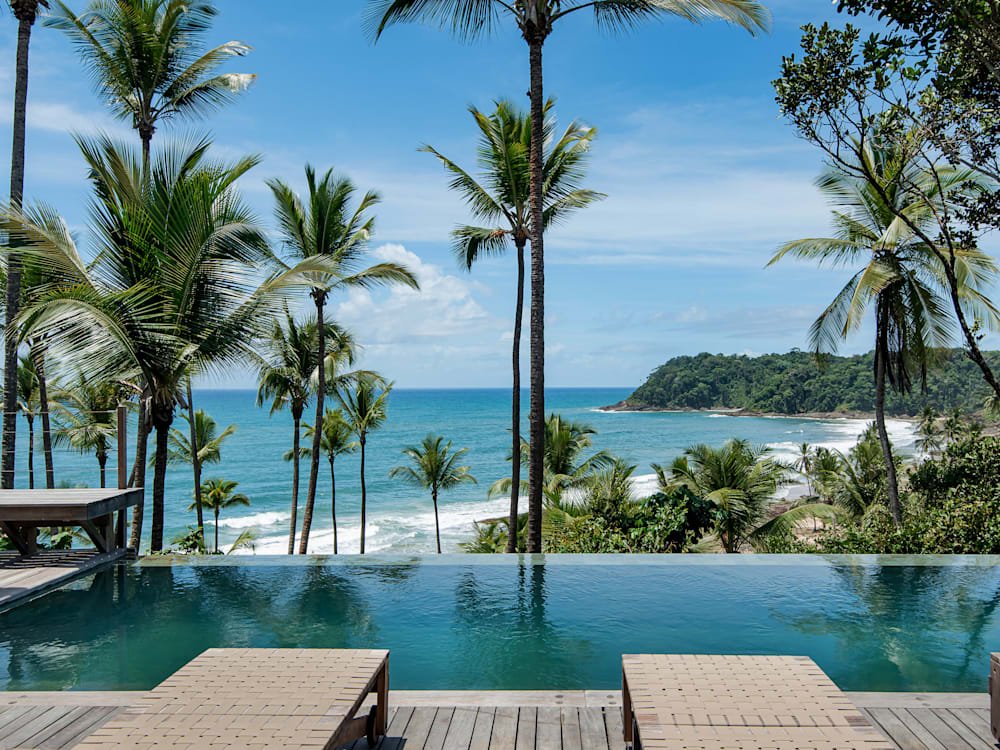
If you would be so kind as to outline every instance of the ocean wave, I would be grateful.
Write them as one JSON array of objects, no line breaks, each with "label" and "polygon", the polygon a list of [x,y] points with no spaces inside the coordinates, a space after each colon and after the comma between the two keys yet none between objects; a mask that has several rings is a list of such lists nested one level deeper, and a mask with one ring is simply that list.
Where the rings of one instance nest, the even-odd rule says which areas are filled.
[{"label": "ocean wave", "polygon": [[254,527],[262,527],[277,526],[283,524],[287,524],[290,518],[290,512],[269,511],[256,513],[245,516],[239,516],[231,518],[220,518],[219,523],[220,528],[243,529]]}]

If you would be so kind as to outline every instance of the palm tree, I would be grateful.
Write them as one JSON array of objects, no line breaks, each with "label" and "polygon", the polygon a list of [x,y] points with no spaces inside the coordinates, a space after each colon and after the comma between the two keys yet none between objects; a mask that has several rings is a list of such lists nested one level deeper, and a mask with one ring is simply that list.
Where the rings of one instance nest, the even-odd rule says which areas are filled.
[{"label": "palm tree", "polygon": [[793,464],[796,471],[806,479],[808,494],[813,495],[812,473],[813,461],[815,457],[815,452],[812,447],[808,443],[804,442],[798,446],[798,453]]},{"label": "palm tree", "polygon": [[102,99],[117,117],[130,120],[141,139],[144,165],[149,163],[151,139],[160,121],[177,116],[196,117],[222,105],[247,88],[256,78],[254,74],[215,73],[229,58],[247,55],[253,48],[235,40],[205,51],[202,41],[218,11],[209,0],[93,0],[82,14],[76,15],[61,0],[57,0],[53,12],[45,21],[45,25],[64,31],[76,47]]},{"label": "palm tree", "polygon": [[72,388],[60,389],[56,395],[61,404],[61,423],[56,432],[56,441],[67,445],[83,455],[93,453],[98,461],[100,474],[100,487],[106,487],[106,465],[111,445],[117,436],[116,409],[126,396],[125,388],[118,382],[91,378],[80,372]]},{"label": "palm tree", "polygon": [[[485,115],[474,107],[469,107],[480,133],[478,152],[479,180],[428,145],[423,149],[438,157],[453,177],[450,187],[462,195],[475,218],[494,226],[461,226],[453,231],[453,249],[460,263],[469,269],[481,258],[505,253],[512,244],[516,252],[517,279],[512,352],[512,479],[509,526],[516,529],[520,491],[520,435],[521,405],[520,347],[524,293],[525,265],[524,249],[530,234],[530,214],[529,207],[530,179],[529,160],[531,133],[530,119],[509,101],[498,101],[493,114]],[[548,150],[543,167],[544,185],[544,220],[547,227],[565,218],[569,213],[604,197],[601,193],[579,189],[588,150],[597,130],[572,122],[557,142],[551,145],[554,123],[546,118],[544,138]],[[510,535],[507,552],[517,552],[517,535]],[[548,112],[554,104],[550,98],[544,110]]]},{"label": "palm tree", "polygon": [[29,357],[21,356],[17,373],[18,410],[24,414],[28,425],[29,437],[28,464],[29,488],[34,490],[34,419],[40,409],[39,402],[39,379],[33,360]]},{"label": "palm tree", "polygon": [[[387,400],[392,388],[392,383],[387,383],[381,378],[370,373],[366,373],[358,377],[352,387],[337,389],[337,395],[343,409],[345,419],[356,436],[360,447],[361,515],[360,544],[360,553],[364,555],[365,549],[366,514],[367,498],[365,475],[366,447],[368,434],[380,428],[387,418]],[[319,442],[314,439],[314,447]],[[317,459],[314,452],[313,460]]]},{"label": "palm tree", "polygon": [[[201,496],[203,505],[214,512],[214,552],[219,553],[219,518],[221,510],[239,506],[246,507],[250,505],[250,499],[244,494],[234,492],[239,483],[235,481],[216,478],[210,478],[205,481],[201,488]],[[188,506],[189,511],[195,509],[197,501]],[[201,537],[203,545],[203,532]]]},{"label": "palm tree", "polygon": [[645,20],[665,16],[675,16],[696,22],[717,17],[741,26],[753,34],[768,27],[770,14],[755,0],[540,0],[509,2],[505,0],[370,0],[370,27],[375,41],[392,24],[416,22],[447,28],[456,36],[470,40],[489,35],[504,16],[512,20],[528,45],[529,57],[531,133],[529,160],[529,199],[531,258],[530,363],[530,435],[528,552],[541,553],[541,525],[545,422],[544,387],[544,266],[543,233],[544,226],[543,145],[545,99],[543,89],[542,51],[544,43],[558,21],[580,10],[591,8],[598,26],[614,31],[630,29]]},{"label": "palm tree", "polygon": [[918,433],[919,437],[915,444],[917,449],[931,457],[941,449],[941,430],[938,424],[939,415],[932,407],[926,406],[922,412],[920,420],[918,424]]},{"label": "palm tree", "polygon": [[[944,270],[938,259],[940,252],[926,246],[897,214],[902,212],[920,227],[934,221],[934,207],[902,186],[929,182],[922,169],[895,144],[867,142],[859,151],[866,163],[859,171],[878,176],[884,183],[880,192],[868,181],[833,166],[821,175],[816,184],[834,207],[834,238],[810,238],[784,244],[770,261],[769,266],[787,255],[839,266],[862,265],[810,328],[810,341],[817,355],[832,350],[861,324],[870,305],[874,307],[876,328],[875,345],[876,426],[885,461],[889,510],[897,526],[902,522],[897,475],[885,423],[885,385],[906,393],[911,387],[915,367],[923,377],[937,350],[948,344],[953,329]],[[960,291],[967,305],[986,314],[992,327],[1000,316],[987,298],[977,291],[989,284],[997,269],[991,259],[975,249],[956,250],[956,266],[963,285]],[[952,193],[966,189],[964,183],[951,183]],[[896,205],[886,205],[881,194],[887,195]],[[945,192],[946,201],[955,197]]]},{"label": "palm tree", "polygon": [[[29,52],[31,32],[39,8],[48,8],[47,0],[7,0],[18,24],[15,70],[15,85],[12,130],[12,146],[10,188],[10,209],[20,211],[23,197],[25,166],[25,143],[27,92],[29,68]],[[14,485],[17,402],[18,339],[15,335],[4,336],[4,382],[2,431],[0,442],[0,489],[12,489]],[[7,260],[5,291],[6,331],[12,331],[20,308],[21,293],[21,258],[17,250],[17,238],[12,236],[8,239],[11,250]]]},{"label": "palm tree", "polygon": [[786,469],[768,455],[770,451],[764,446],[754,446],[743,440],[731,440],[718,449],[705,444],[698,444],[690,447],[667,468],[654,464],[663,491],[684,488],[715,505],[715,534],[726,553],[737,553],[744,545],[762,537],[791,531],[798,522],[809,517],[831,518],[836,514],[829,505],[813,504],[798,506],[765,523],[768,505],[779,487],[785,481]]},{"label": "palm tree", "polygon": [[943,426],[943,431],[945,436],[949,442],[955,442],[964,438],[967,433],[967,425],[963,415],[960,409],[956,407],[946,419]]},{"label": "palm tree", "polygon": [[79,142],[97,190],[91,209],[92,231],[100,248],[92,265],[83,261],[64,221],[44,205],[25,212],[11,212],[6,218],[33,257],[73,281],[49,292],[24,310],[20,318],[27,335],[51,336],[49,344],[94,379],[141,379],[149,389],[151,419],[156,435],[151,551],[160,551],[163,544],[163,507],[169,436],[175,406],[191,369],[244,360],[261,321],[267,318],[276,282],[259,283],[268,255],[263,236],[232,185],[257,162],[252,156],[230,164],[209,162],[206,156],[209,142],[182,144],[160,153],[146,172],[132,150],[103,137]]},{"label": "palm tree", "polygon": [[[360,444],[351,440],[352,435],[351,426],[346,420],[342,411],[328,407],[325,412],[320,443],[321,449],[327,456],[330,464],[331,482],[331,506],[333,533],[333,546],[334,554],[338,554],[338,538],[336,514],[336,491],[335,460],[337,456],[355,452]],[[314,436],[314,428],[307,424],[303,427],[307,437]],[[311,455],[311,448],[305,448],[302,455]]]},{"label": "palm tree", "polygon": [[[189,464],[195,467],[195,479],[199,480],[202,467],[206,464],[218,464],[221,460],[221,448],[226,439],[236,432],[237,424],[231,424],[220,433],[218,429],[219,425],[213,418],[199,408],[194,413],[194,419],[188,414],[182,414],[182,418],[189,423],[188,434],[174,428],[170,429],[167,460],[169,464]],[[199,481],[194,495],[197,514],[197,527],[200,533],[204,535],[204,524]],[[155,467],[155,456],[150,460]],[[197,446],[193,451],[192,446]]]},{"label": "palm tree", "polygon": [[457,465],[468,449],[468,447],[452,451],[452,441],[445,442],[443,437],[429,434],[421,441],[420,446],[409,446],[401,452],[410,459],[414,466],[396,466],[389,471],[390,478],[399,478],[430,491],[434,509],[437,552],[442,553],[441,548],[438,503],[439,493],[466,483],[476,483],[475,479],[469,472],[470,467]]},{"label": "palm tree", "polygon": [[[317,361],[326,362],[326,348],[324,315],[326,302],[331,293],[347,288],[400,284],[418,288],[417,281],[410,271],[396,263],[381,263],[360,269],[374,228],[375,218],[366,214],[381,200],[375,191],[367,192],[352,212],[349,207],[357,189],[347,177],[335,177],[330,169],[317,182],[315,170],[307,164],[305,171],[308,190],[308,205],[304,205],[288,184],[276,179],[267,182],[275,198],[275,211],[285,249],[296,264],[290,267],[281,261],[277,261],[288,275],[299,274],[308,285],[316,310],[318,349]],[[313,439],[306,507],[299,553],[305,555],[318,478],[320,433],[316,432]],[[327,389],[325,366],[317,371],[315,424],[321,424],[325,410],[324,402]],[[322,262],[323,270],[315,271],[317,259]]]}]

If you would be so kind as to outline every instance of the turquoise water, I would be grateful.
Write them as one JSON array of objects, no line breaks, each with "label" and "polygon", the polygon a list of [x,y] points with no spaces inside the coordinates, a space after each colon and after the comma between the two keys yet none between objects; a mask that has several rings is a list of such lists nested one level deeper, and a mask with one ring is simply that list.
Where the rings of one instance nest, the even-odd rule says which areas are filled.
[{"label": "turquoise water", "polygon": [[[413,553],[433,551],[433,518],[430,498],[420,490],[387,476],[390,469],[403,461],[399,451],[432,431],[470,448],[466,458],[479,485],[466,485],[441,497],[442,545],[452,550],[469,537],[472,521],[504,514],[507,500],[486,501],[486,490],[497,479],[510,474],[507,462],[510,394],[505,389],[486,390],[396,390],[391,396],[387,424],[369,438],[367,481],[369,494],[367,550],[371,552]],[[667,463],[696,441],[720,444],[734,435],[771,446],[787,455],[801,441],[848,449],[865,424],[856,420],[819,420],[736,417],[699,413],[601,413],[599,408],[626,398],[630,389],[550,389],[547,393],[547,409],[596,428],[594,449],[606,449],[637,465],[638,488],[652,488],[650,462]],[[255,407],[253,391],[205,391],[195,391],[196,406],[209,412],[222,426],[237,423],[237,433],[224,444],[222,464],[205,468],[204,477],[220,476],[238,481],[253,505],[223,514],[220,538],[224,544],[232,541],[244,528],[255,527],[260,535],[256,553],[282,553],[286,550],[292,466],[281,459],[292,443],[292,421],[288,411],[269,416],[267,409]],[[338,459],[338,525],[341,551],[358,551],[359,501],[358,457],[348,456]],[[192,523],[190,467],[171,467],[167,477],[166,522],[168,541]],[[310,551],[332,552],[329,465],[324,459],[320,467],[318,501]],[[57,479],[90,486],[98,485],[96,459],[60,451],[55,460]],[[910,424],[894,421],[891,425],[895,444],[905,450],[913,444]],[[18,486],[26,486],[27,439],[21,434],[18,445]],[[36,459],[36,478],[43,479],[40,449]],[[305,497],[307,471],[303,471],[300,499]],[[109,481],[114,481],[114,457],[109,464]],[[188,424],[179,418],[174,425],[186,430]]]},{"label": "turquoise water", "polygon": [[315,559],[320,564],[304,564],[304,558],[218,559],[195,565],[122,565],[80,580],[0,616],[0,689],[149,689],[208,646],[391,648],[391,685],[398,689],[609,689],[619,685],[621,652],[744,653],[806,654],[846,690],[985,691],[990,652],[1000,643],[1000,558],[869,559],[804,556],[603,556],[551,556],[542,564],[519,564],[515,558],[453,556],[422,559]]}]

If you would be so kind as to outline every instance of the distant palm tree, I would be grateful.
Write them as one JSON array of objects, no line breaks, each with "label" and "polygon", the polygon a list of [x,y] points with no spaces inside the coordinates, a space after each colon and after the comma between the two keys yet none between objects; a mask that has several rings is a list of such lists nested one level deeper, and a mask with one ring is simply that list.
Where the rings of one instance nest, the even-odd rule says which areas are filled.
[{"label": "distant palm tree", "polygon": [[148,165],[151,139],[160,121],[177,116],[198,116],[225,103],[248,87],[256,77],[252,74],[216,73],[218,67],[230,58],[247,55],[253,49],[243,42],[231,41],[212,49],[204,49],[202,40],[218,11],[209,0],[92,0],[84,12],[77,15],[62,2],[57,0],[53,11],[44,24],[65,32],[76,47],[101,97],[117,117],[130,120],[142,143],[144,165]]},{"label": "distant palm tree", "polygon": [[965,419],[960,409],[956,407],[946,419],[943,426],[943,431],[945,436],[949,442],[956,442],[967,436],[968,427]]},{"label": "distant palm tree", "polygon": [[56,430],[56,441],[67,445],[81,454],[94,454],[99,464],[101,488],[106,487],[106,465],[111,444],[117,437],[116,410],[127,396],[126,389],[119,383],[108,380],[96,380],[81,373],[71,388],[60,389],[56,395],[61,404],[60,415],[61,424]]},{"label": "distant palm tree", "polygon": [[[338,538],[336,514],[336,489],[335,460],[337,456],[356,452],[360,444],[351,440],[352,434],[352,427],[346,420],[342,411],[328,407],[325,412],[320,443],[321,449],[326,455],[330,463],[331,481],[331,506],[333,533],[333,546],[334,554],[338,554]],[[313,436],[315,430],[311,425],[305,424],[303,429],[307,436]],[[303,455],[311,455],[311,449],[306,447],[302,451]]]},{"label": "distant palm tree", "polygon": [[[396,263],[380,263],[362,268],[376,219],[366,214],[381,200],[375,191],[367,192],[352,212],[349,206],[357,189],[347,177],[335,177],[331,168],[317,181],[315,170],[307,164],[305,171],[308,193],[308,204],[304,205],[298,195],[283,181],[275,179],[267,182],[274,196],[276,217],[280,227],[282,243],[292,261],[292,266],[275,259],[286,275],[298,274],[309,288],[316,310],[318,349],[318,361],[326,362],[326,348],[324,315],[326,303],[331,293],[348,288],[402,284],[418,289],[417,280],[408,269]],[[306,507],[299,553],[304,555],[307,550],[311,510],[314,504],[318,478],[320,433],[316,432],[313,439]],[[318,369],[315,423],[322,423],[327,387],[325,366]]]},{"label": "distant palm tree", "polygon": [[[478,179],[428,145],[422,149],[436,155],[453,176],[451,188],[461,194],[475,218],[492,226],[460,226],[453,231],[453,249],[460,262],[469,270],[480,259],[504,253],[513,245],[516,253],[517,277],[512,353],[513,375],[512,398],[512,479],[509,526],[516,529],[520,491],[520,438],[521,404],[520,347],[524,298],[525,262],[524,249],[530,235],[530,213],[529,209],[531,121],[509,101],[498,101],[493,113],[487,115],[470,106],[470,111],[480,131],[478,164],[481,174]],[[568,214],[606,196],[594,191],[579,189],[590,144],[598,131],[573,121],[556,143],[551,144],[554,126],[550,119],[546,119],[544,141],[548,149],[543,167],[544,185],[544,221],[546,228],[566,218]],[[517,552],[517,539],[515,534],[509,536],[507,552]],[[544,110],[548,113],[554,103],[549,99]]]},{"label": "distant palm tree", "polygon": [[796,471],[806,479],[808,494],[813,496],[812,473],[813,460],[815,457],[815,452],[812,447],[807,442],[803,442],[798,447],[798,453],[793,464]]},{"label": "distant palm tree", "polygon": [[940,415],[931,406],[926,406],[922,412],[917,431],[919,436],[915,444],[916,448],[931,457],[941,449],[942,434],[938,421]]},{"label": "distant palm tree", "polygon": [[39,379],[33,360],[27,356],[21,356],[17,373],[18,410],[23,413],[28,424],[29,435],[28,458],[29,489],[34,489],[34,419],[40,409],[39,398]]},{"label": "distant palm tree", "polygon": [[366,447],[368,435],[382,426],[387,418],[387,401],[393,385],[372,374],[364,374],[358,378],[352,387],[338,389],[337,395],[343,409],[345,419],[356,436],[360,447],[361,515],[360,540],[360,553],[365,554],[365,544],[367,497],[365,475]]},{"label": "distant palm tree", "polygon": [[369,0],[371,33],[376,40],[392,24],[416,22],[446,28],[459,38],[474,39],[491,34],[503,15],[511,20],[528,45],[531,117],[529,210],[531,217],[531,297],[530,320],[531,355],[530,370],[531,397],[530,410],[529,517],[528,552],[541,553],[541,521],[542,511],[545,421],[544,382],[544,257],[543,245],[544,211],[543,143],[545,99],[543,89],[542,48],[557,22],[577,11],[591,8],[597,26],[616,31],[630,29],[643,21],[658,17],[673,16],[696,22],[713,18],[720,18],[741,26],[753,34],[768,27],[770,14],[756,0],[533,0],[529,2],[498,0]]},{"label": "distant palm tree", "polygon": [[[154,472],[151,552],[162,550],[164,495],[169,435],[175,407],[192,369],[247,359],[250,342],[271,312],[275,296],[272,282],[260,285],[268,249],[253,217],[234,189],[234,183],[257,162],[249,157],[233,164],[211,163],[205,155],[210,143],[183,144],[162,152],[146,173],[130,149],[103,138],[79,141],[97,190],[91,213],[101,250],[93,264],[84,264],[63,219],[45,207],[6,216],[13,233],[25,238],[33,258],[73,280],[71,284],[52,290],[21,313],[26,335],[52,336],[48,344],[92,379],[142,380],[150,390],[152,426],[156,431],[157,459]],[[135,515],[141,529],[141,509]]]},{"label": "distant palm tree", "polygon": [[411,446],[403,449],[402,453],[411,460],[413,466],[397,466],[391,469],[388,475],[392,478],[398,478],[429,490],[431,494],[434,509],[437,553],[442,553],[441,545],[438,506],[439,493],[466,483],[476,483],[475,479],[469,472],[470,467],[457,465],[469,448],[452,450],[452,441],[445,442],[443,437],[429,434],[421,442],[420,446]]},{"label": "distant palm tree", "polygon": [[[902,524],[897,475],[885,421],[886,384],[905,394],[912,386],[912,369],[918,369],[922,379],[937,353],[950,342],[953,326],[944,271],[934,250],[925,245],[896,214],[902,211],[918,224],[928,225],[935,220],[934,206],[906,189],[905,185],[945,183],[946,201],[965,188],[965,182],[956,182],[958,174],[944,169],[930,175],[896,144],[867,142],[861,150],[863,162],[858,171],[877,176],[894,205],[887,205],[869,181],[832,167],[821,175],[816,184],[834,207],[835,237],[810,238],[787,243],[772,257],[769,266],[787,255],[839,266],[861,266],[810,328],[811,345],[817,354],[836,350],[838,344],[860,326],[870,305],[875,310],[875,410],[877,431],[885,459],[888,505],[896,525]],[[955,251],[964,301],[972,308],[987,313],[993,327],[1000,314],[980,291],[995,277],[996,267],[991,259],[974,248]]]},{"label": "distant palm tree", "polygon": [[[10,182],[10,208],[15,211],[20,210],[23,198],[25,166],[25,144],[27,93],[29,68],[29,50],[31,33],[39,8],[48,8],[47,0],[7,0],[18,23],[15,69],[14,74],[15,82],[12,129],[13,133]],[[7,385],[3,395],[2,436],[0,440],[0,489],[12,489],[14,485],[17,411],[18,394],[16,390],[18,362],[18,340],[16,336],[4,336],[4,381]],[[20,308],[21,294],[21,256],[17,251],[18,237],[13,235],[7,239],[12,251],[7,258],[5,293],[6,331],[13,331]]]},{"label": "distant palm tree", "polygon": [[[239,506],[246,507],[250,505],[250,499],[244,494],[234,492],[239,483],[235,481],[216,478],[211,478],[206,480],[201,489],[202,503],[214,512],[214,552],[219,553],[219,518],[221,510]],[[189,511],[195,509],[196,503],[193,502],[188,508]]]}]

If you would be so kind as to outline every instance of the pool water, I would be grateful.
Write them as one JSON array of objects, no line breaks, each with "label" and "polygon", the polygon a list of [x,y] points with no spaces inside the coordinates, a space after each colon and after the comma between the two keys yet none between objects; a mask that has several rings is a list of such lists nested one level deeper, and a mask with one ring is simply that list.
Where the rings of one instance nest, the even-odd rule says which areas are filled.
[{"label": "pool water", "polygon": [[290,558],[222,559],[176,564],[163,560],[113,566],[0,615],[0,687],[10,690],[118,690],[150,688],[206,648],[215,646],[278,647],[378,647],[391,649],[391,686],[398,689],[607,689],[619,686],[621,652],[809,654],[846,691],[985,691],[990,650],[1000,650],[1000,558],[877,558],[798,556],[549,556],[546,560],[450,555],[436,559]]}]

